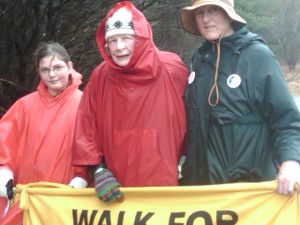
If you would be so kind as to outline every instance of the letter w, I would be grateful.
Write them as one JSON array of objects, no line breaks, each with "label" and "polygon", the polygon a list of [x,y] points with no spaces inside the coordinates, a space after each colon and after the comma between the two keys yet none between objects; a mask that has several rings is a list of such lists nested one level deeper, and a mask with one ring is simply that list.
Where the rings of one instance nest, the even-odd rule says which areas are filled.
[{"label": "letter w", "polygon": [[73,225],[93,225],[95,217],[98,211],[93,209],[92,214],[90,218],[88,218],[88,210],[82,210],[81,215],[80,213],[79,223],[77,219],[78,219],[78,215],[77,214],[78,210],[72,210],[73,220]]}]

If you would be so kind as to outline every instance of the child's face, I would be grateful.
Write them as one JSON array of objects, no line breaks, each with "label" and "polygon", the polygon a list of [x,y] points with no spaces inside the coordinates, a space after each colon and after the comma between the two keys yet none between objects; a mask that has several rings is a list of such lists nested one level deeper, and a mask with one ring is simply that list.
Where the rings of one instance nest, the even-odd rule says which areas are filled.
[{"label": "child's face", "polygon": [[68,86],[69,82],[69,76],[71,72],[72,67],[72,63],[67,64],[63,61],[54,56],[46,56],[40,60],[39,65],[38,72],[41,78],[44,83],[48,88],[49,91],[52,96],[55,96],[61,92]]}]

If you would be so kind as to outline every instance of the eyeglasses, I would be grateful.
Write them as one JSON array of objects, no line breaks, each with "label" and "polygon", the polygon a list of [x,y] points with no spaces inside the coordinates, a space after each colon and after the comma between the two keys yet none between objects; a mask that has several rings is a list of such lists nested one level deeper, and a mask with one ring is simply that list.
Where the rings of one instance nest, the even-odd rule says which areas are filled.
[{"label": "eyeglasses", "polygon": [[46,75],[50,74],[51,70],[52,71],[56,74],[62,71],[66,66],[60,65],[56,65],[54,66],[52,67],[54,68],[42,68],[38,70],[41,74],[48,74]]}]

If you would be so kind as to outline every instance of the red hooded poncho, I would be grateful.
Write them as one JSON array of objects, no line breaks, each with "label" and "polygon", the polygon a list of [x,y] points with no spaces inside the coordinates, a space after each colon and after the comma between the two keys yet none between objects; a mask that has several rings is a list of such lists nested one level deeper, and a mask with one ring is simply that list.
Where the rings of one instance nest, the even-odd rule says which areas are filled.
[{"label": "red hooded poncho", "polygon": [[[36,91],[18,100],[7,112],[0,121],[0,165],[5,165],[12,169],[14,176],[14,184],[22,184],[43,181],[54,182],[68,184],[75,175],[79,173],[84,175],[84,171],[82,167],[76,167],[71,165],[71,148],[73,140],[75,121],[78,107],[82,94],[78,87],[81,83],[81,75],[74,71],[72,75],[72,83],[61,93],[55,97],[51,96],[43,82],[41,81]],[[16,204],[8,213],[4,219],[0,217],[0,224],[8,224],[15,225],[23,218],[20,210]],[[4,198],[0,198],[2,208],[6,201]]]},{"label": "red hooded poncho", "polygon": [[[177,165],[182,152],[186,128],[186,118],[183,100],[183,96],[187,81],[188,70],[177,55],[169,52],[164,52],[157,49],[152,40],[152,32],[149,24],[143,15],[129,2],[125,1],[117,4],[105,17],[98,28],[96,39],[100,52],[104,60],[92,73],[88,84],[85,89],[79,108],[75,133],[75,138],[73,156],[73,164],[78,165],[97,165],[105,158],[106,165],[122,186],[154,186],[177,185]],[[118,9],[123,6],[127,6],[132,12],[132,17],[135,33],[135,46],[132,58],[126,67],[120,67],[114,63],[105,50],[105,24],[107,19]]]}]

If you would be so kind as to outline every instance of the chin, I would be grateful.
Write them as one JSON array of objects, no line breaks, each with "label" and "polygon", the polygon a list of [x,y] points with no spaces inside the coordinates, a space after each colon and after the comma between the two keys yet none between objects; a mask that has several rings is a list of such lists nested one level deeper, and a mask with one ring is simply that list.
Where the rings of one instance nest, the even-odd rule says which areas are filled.
[{"label": "chin", "polygon": [[129,61],[127,62],[116,62],[116,64],[122,67],[124,67],[128,65]]},{"label": "chin", "polygon": [[209,36],[203,36],[204,39],[211,42],[214,42],[219,39],[220,36],[212,35],[214,36],[211,35]]}]

